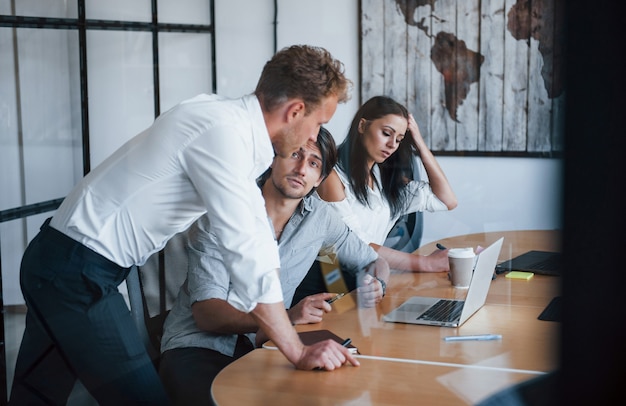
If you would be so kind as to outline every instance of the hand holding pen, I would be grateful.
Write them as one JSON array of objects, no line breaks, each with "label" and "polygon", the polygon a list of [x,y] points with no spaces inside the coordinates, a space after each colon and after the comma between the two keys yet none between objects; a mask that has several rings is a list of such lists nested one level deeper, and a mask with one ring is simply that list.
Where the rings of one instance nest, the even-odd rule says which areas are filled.
[{"label": "hand holding pen", "polygon": [[341,298],[346,294],[344,293],[340,293],[331,298],[326,300],[327,303],[330,304],[331,304],[337,300]]},{"label": "hand holding pen", "polygon": [[303,324],[318,323],[322,321],[325,314],[333,310],[328,301],[337,300],[337,296],[332,296],[332,293],[318,293],[320,294],[310,295],[301,300],[287,311],[292,324]]}]

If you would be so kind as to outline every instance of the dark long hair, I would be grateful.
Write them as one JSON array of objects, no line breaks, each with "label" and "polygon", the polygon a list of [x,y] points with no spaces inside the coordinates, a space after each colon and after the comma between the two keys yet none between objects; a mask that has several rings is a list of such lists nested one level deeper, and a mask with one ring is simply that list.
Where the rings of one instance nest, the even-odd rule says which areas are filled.
[{"label": "dark long hair", "polygon": [[[347,136],[338,148],[338,165],[347,175],[354,193],[358,201],[365,205],[369,205],[367,188],[368,170],[366,159],[367,153],[361,137],[358,132],[359,123],[361,119],[369,120],[375,120],[390,114],[401,116],[408,120],[408,112],[406,108],[391,98],[384,96],[374,96],[361,106],[353,119]],[[414,162],[413,157],[417,150],[412,136],[408,132],[395,152],[379,166],[381,177],[381,188],[383,195],[390,205],[392,217],[403,211],[404,198],[402,198],[403,190],[408,180],[412,177]]]}]

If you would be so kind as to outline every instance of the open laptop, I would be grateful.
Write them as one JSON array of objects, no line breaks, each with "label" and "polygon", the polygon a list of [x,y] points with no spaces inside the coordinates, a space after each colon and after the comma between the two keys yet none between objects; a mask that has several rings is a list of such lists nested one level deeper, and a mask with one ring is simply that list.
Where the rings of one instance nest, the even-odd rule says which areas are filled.
[{"label": "open laptop", "polygon": [[529,251],[509,260],[502,262],[496,266],[496,273],[499,274],[510,271],[519,271],[530,272],[543,275],[561,276],[561,253],[557,252],[535,251]]},{"label": "open laptop", "polygon": [[383,321],[402,323],[451,327],[459,327],[481,308],[485,302],[499,254],[503,243],[503,238],[501,238],[479,253],[473,275],[465,300],[414,296],[409,299],[396,309],[383,317]]}]

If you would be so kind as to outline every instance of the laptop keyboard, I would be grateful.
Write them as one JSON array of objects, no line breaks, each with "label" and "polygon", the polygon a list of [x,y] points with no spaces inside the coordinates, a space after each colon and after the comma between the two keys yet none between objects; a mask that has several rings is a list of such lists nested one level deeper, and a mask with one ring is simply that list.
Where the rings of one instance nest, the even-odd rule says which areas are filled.
[{"label": "laptop keyboard", "polygon": [[444,300],[442,299],[437,302],[418,318],[423,320],[444,321],[456,321],[460,316],[463,306],[464,302],[456,300]]}]

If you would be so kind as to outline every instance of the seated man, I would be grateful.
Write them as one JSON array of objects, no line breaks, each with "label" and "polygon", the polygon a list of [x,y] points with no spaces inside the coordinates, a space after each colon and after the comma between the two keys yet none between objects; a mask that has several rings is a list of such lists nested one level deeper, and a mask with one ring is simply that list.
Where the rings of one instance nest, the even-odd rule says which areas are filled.
[{"label": "seated man", "polygon": [[[265,341],[258,326],[250,315],[237,310],[226,301],[230,288],[229,274],[224,266],[216,240],[207,230],[207,217],[203,216],[190,228],[188,250],[189,268],[187,281],[181,287],[178,298],[166,320],[161,348],[160,375],[174,404],[182,405],[211,404],[210,387],[217,373],[227,365]],[[389,265],[373,249],[352,232],[327,204],[311,194],[333,167],[336,161],[336,147],[331,135],[322,127],[316,143],[311,142],[289,156],[276,156],[271,167],[259,181],[266,204],[266,209],[278,243],[281,262],[280,279],[285,307],[289,307],[296,289],[321,250],[333,250],[355,273],[373,264],[373,275],[368,274],[363,277],[363,286],[359,287],[359,301],[367,306],[374,306],[384,296],[382,280],[386,283],[389,276]],[[287,311],[292,324],[318,323],[331,308],[327,301],[335,295],[326,292],[306,297]]]}]

